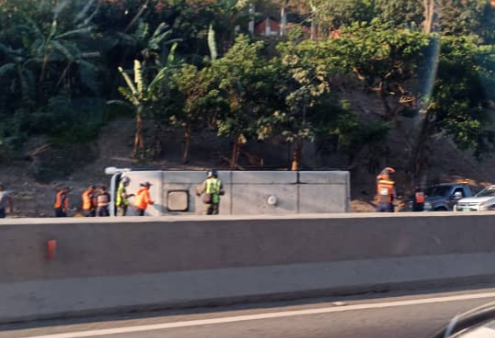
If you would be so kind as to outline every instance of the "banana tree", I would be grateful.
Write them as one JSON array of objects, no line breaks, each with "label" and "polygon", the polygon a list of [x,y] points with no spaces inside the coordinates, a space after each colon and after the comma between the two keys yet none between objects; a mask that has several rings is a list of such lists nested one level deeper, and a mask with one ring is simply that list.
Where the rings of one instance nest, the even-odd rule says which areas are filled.
[{"label": "banana tree", "polygon": [[[169,67],[162,68],[154,78],[148,83],[145,78],[144,74],[144,70],[140,61],[135,59],[134,64],[134,78],[132,79],[130,75],[119,66],[119,70],[127,86],[128,87],[120,87],[119,91],[124,98],[134,107],[136,119],[136,131],[134,139],[133,158],[134,159],[142,158],[145,151],[145,145],[143,133],[143,122],[145,117],[149,112],[153,103],[157,101],[160,90],[160,86],[165,78],[169,70]],[[109,103],[115,103],[118,101],[112,101]]]},{"label": "banana tree", "polygon": [[21,49],[15,50],[5,45],[0,43],[0,55],[3,55],[7,62],[0,66],[0,80],[7,79],[9,85],[5,87],[9,89],[11,93],[20,93],[24,107],[33,107],[36,97],[35,92],[35,72],[33,67],[34,59],[26,51]]},{"label": "banana tree", "polygon": [[175,45],[182,40],[178,39],[172,39],[172,30],[166,23],[162,23],[151,33],[149,24],[139,19],[135,32],[131,34],[121,33],[117,33],[121,44],[137,49],[143,57],[143,68],[147,69],[151,66],[159,66],[165,63],[167,55],[166,56],[167,49],[166,47]]}]

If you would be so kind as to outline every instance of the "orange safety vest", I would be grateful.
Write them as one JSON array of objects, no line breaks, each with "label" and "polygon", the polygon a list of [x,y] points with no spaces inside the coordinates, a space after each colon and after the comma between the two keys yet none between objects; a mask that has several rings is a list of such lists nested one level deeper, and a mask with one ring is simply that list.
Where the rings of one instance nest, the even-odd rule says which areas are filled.
[{"label": "orange safety vest", "polygon": [[54,204],[54,208],[57,209],[63,208],[63,209],[67,210],[69,206],[69,201],[67,193],[63,191],[59,191],[56,196],[55,202]]},{"label": "orange safety vest", "polygon": [[417,192],[415,195],[415,202],[419,204],[421,203],[425,203],[425,201],[426,197],[424,192]]},{"label": "orange safety vest", "polygon": [[94,191],[93,189],[87,189],[82,195],[83,206],[83,210],[87,211],[92,209],[94,205],[93,203]]},{"label": "orange safety vest", "polygon": [[97,206],[100,207],[104,207],[109,205],[110,201],[110,196],[109,194],[105,192],[106,193],[102,193],[97,196]]},{"label": "orange safety vest", "polygon": [[383,180],[383,179],[378,182],[377,189],[377,202],[380,203],[391,203],[393,202],[395,186],[395,182],[390,180]]},{"label": "orange safety vest", "polygon": [[148,205],[152,205],[153,203],[151,200],[149,190],[148,188],[141,188],[137,193],[134,204],[136,208],[143,210],[147,210],[146,209]]}]

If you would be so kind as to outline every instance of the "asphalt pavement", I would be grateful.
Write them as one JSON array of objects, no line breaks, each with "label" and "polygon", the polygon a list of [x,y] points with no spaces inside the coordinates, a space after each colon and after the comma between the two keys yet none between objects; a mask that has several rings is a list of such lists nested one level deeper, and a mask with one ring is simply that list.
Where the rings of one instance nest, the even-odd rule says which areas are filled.
[{"label": "asphalt pavement", "polygon": [[0,338],[81,338],[85,337],[122,338],[233,338],[241,337],[258,338],[425,338],[456,315],[476,307],[495,301],[495,286],[460,290],[427,291],[413,295],[399,294],[385,294],[333,299],[316,299],[225,308],[187,310],[171,312],[158,312],[139,314],[38,322],[0,326]]}]

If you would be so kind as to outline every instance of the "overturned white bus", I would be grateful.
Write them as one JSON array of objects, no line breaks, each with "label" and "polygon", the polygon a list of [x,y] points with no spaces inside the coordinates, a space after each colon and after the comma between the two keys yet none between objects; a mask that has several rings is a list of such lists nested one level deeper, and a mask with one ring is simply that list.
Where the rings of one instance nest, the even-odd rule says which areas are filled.
[{"label": "overturned white bus", "polygon": [[[221,199],[220,208],[220,215],[279,215],[329,213],[345,213],[349,211],[350,203],[350,173],[341,171],[301,171],[297,172],[283,171],[218,171],[219,178],[223,183],[225,194]],[[142,183],[149,182],[153,185],[150,190],[151,198],[155,203],[146,210],[146,216],[185,215],[200,215],[203,211],[203,204],[200,198],[196,196],[196,190],[206,178],[206,171],[171,171],[107,168],[105,173],[112,175],[111,184],[111,215],[115,215],[115,198],[119,182],[125,177],[129,178],[130,184],[127,190],[131,194],[138,191]],[[134,214],[131,206],[130,215]]]}]

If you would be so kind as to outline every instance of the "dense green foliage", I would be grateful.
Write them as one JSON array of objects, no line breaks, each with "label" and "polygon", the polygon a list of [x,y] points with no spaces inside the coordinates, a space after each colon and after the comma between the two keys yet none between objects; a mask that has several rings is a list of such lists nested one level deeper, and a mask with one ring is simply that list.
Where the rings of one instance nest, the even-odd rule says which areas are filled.
[{"label": "dense green foliage", "polygon": [[[495,15],[489,1],[419,0],[270,0],[0,0],[0,158],[20,146],[32,135],[43,134],[63,142],[84,142],[93,138],[115,104],[127,102],[136,119],[134,158],[144,158],[156,143],[147,141],[141,129],[148,119],[158,128],[178,128],[184,132],[184,161],[188,160],[192,134],[195,130],[207,128],[232,141],[231,167],[236,168],[242,146],[248,142],[278,140],[293,146],[292,170],[300,168],[304,145],[310,142],[334,142],[334,152],[347,154],[349,161],[341,166],[351,166],[360,153],[381,145],[392,132],[400,136],[406,146],[405,157],[410,161],[408,170],[413,181],[424,168],[428,140],[435,135],[449,137],[462,149],[472,149],[480,156],[490,153],[494,138],[489,117],[495,80],[493,52]],[[293,23],[282,37],[267,38],[253,35],[248,30],[250,20],[265,16],[290,16]],[[357,99],[349,98],[349,89],[371,98],[377,104],[364,110]],[[249,11],[255,4],[258,12]]]}]

